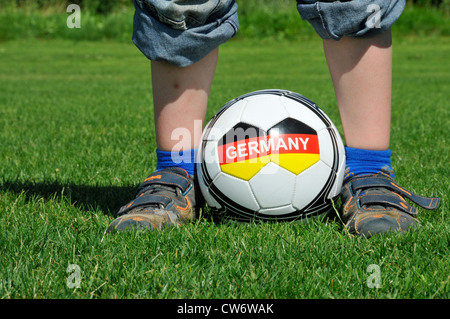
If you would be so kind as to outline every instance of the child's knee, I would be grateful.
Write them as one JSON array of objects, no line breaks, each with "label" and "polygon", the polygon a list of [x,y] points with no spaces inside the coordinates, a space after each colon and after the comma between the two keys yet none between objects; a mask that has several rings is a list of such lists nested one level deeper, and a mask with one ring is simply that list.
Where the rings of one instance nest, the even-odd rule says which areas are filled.
[{"label": "child's knee", "polygon": [[318,34],[324,39],[330,39],[339,40],[342,36],[359,37],[369,37],[383,32],[391,27],[400,16],[405,6],[405,0],[378,0],[364,1],[356,0],[338,1],[324,0],[320,1],[314,0],[297,0],[297,8],[302,18],[310,22]]},{"label": "child's knee", "polygon": [[134,19],[133,42],[150,60],[163,61],[180,66],[187,66],[198,61],[219,45],[225,42],[236,34],[238,28],[237,5],[234,0],[223,0],[207,1],[200,4],[192,4],[192,1],[182,0],[134,0],[136,10]]}]

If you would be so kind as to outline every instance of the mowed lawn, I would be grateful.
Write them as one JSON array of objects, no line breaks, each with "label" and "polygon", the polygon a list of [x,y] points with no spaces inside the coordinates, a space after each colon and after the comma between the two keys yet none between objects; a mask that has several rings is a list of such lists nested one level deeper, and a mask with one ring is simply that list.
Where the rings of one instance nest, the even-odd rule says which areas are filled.
[{"label": "mowed lawn", "polygon": [[[123,234],[108,234],[106,230],[118,208],[132,198],[136,187],[156,166],[155,147],[149,62],[131,43],[31,40],[0,43],[0,298],[290,298],[450,298],[449,145],[450,40],[445,38],[418,38],[398,39],[394,38],[394,58],[392,136],[393,163],[399,184],[419,194],[441,197],[441,205],[437,211],[420,211],[421,228],[400,236],[396,234],[363,239],[346,234],[338,218],[307,223],[242,225],[213,224],[206,211],[201,219],[184,227],[158,232],[131,232]],[[221,47],[219,62],[210,99],[208,119],[226,102],[246,92],[270,88],[288,89],[303,94],[317,103],[332,119],[342,132],[330,77],[319,40],[297,41],[278,41],[234,40]]]}]

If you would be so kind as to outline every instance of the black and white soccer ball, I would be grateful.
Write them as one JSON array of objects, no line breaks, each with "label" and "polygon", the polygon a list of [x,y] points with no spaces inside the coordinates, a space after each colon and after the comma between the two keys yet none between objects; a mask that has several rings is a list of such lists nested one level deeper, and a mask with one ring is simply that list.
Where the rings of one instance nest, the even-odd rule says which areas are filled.
[{"label": "black and white soccer ball", "polygon": [[332,202],[340,194],[345,168],[345,154],[343,142],[337,129],[328,116],[314,103],[300,94],[282,90],[262,90],[243,95],[227,103],[208,123],[203,132],[197,160],[197,171],[200,190],[213,214],[220,219],[229,219],[240,222],[259,221],[290,221],[322,215],[332,210]]}]

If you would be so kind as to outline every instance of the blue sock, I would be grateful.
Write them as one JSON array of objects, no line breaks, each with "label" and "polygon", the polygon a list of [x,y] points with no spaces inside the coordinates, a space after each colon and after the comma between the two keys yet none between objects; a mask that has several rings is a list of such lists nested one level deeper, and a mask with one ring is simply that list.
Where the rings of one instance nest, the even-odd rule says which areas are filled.
[{"label": "blue sock", "polygon": [[163,151],[156,149],[157,159],[157,170],[159,170],[170,167],[178,167],[183,169],[187,171],[190,176],[195,175],[196,171],[196,164],[195,162],[197,153],[197,149],[193,149],[179,152],[175,152]]},{"label": "blue sock", "polygon": [[391,151],[390,149],[382,151],[359,149],[345,146],[346,155],[346,159],[347,173],[345,177],[347,178],[358,175],[374,174],[382,171],[387,174],[394,178],[395,174],[391,166]]}]

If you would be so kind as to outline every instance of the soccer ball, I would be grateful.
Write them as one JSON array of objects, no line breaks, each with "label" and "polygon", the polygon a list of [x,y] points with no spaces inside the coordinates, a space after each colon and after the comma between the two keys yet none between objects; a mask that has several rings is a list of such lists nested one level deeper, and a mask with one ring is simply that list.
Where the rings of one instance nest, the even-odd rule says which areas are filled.
[{"label": "soccer ball", "polygon": [[326,214],[332,209],[332,203],[341,191],[345,166],[345,157],[344,146],[337,129],[327,115],[314,103],[300,94],[282,90],[263,90],[246,94],[231,101],[221,108],[206,126],[202,134],[202,140],[197,159],[197,171],[200,190],[213,214],[220,219],[229,219],[240,222],[259,221],[291,221]]}]

